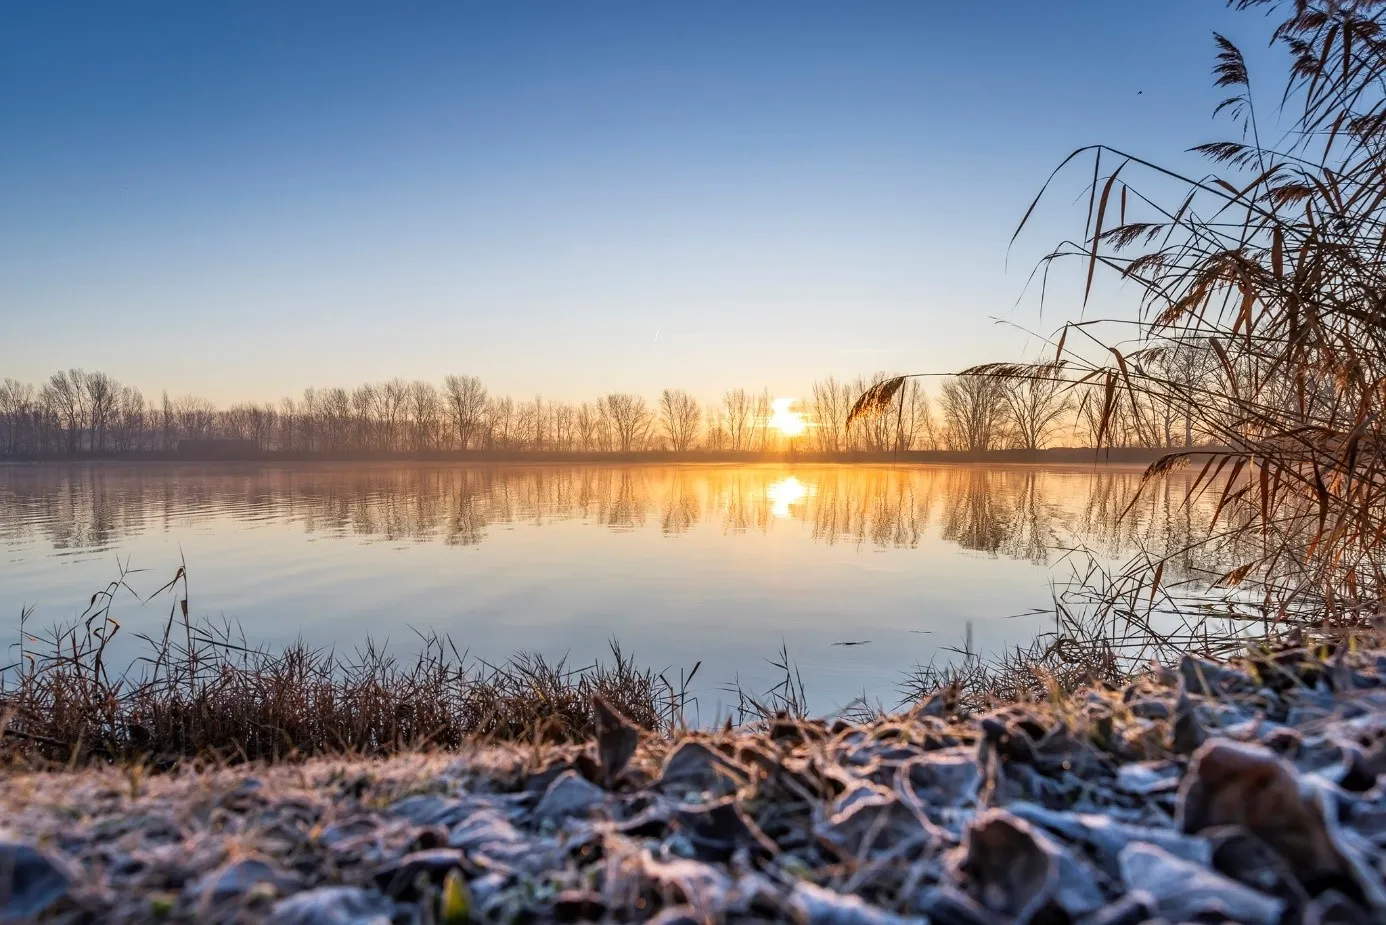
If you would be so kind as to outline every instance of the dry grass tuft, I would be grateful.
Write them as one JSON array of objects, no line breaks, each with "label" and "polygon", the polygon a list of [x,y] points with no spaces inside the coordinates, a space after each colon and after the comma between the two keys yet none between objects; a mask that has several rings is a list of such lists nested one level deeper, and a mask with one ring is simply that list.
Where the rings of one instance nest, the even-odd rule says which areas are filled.
[{"label": "dry grass tuft", "polygon": [[24,626],[18,661],[0,671],[0,760],[80,763],[141,758],[165,767],[185,757],[226,761],[297,760],[318,755],[378,755],[453,747],[486,740],[583,741],[595,733],[594,694],[646,729],[665,730],[679,723],[688,701],[686,677],[676,687],[659,674],[641,668],[612,641],[610,662],[578,667],[525,652],[498,666],[470,659],[445,637],[421,633],[419,654],[402,661],[371,641],[349,656],[297,642],[277,651],[249,645],[228,626],[198,625],[188,619],[186,572],[183,568],[162,590],[172,600],[163,636],[141,637],[146,653],[117,674],[108,665],[108,645],[120,630],[111,606],[129,588],[124,575],[93,597],[88,612],[74,624],[37,637]]}]

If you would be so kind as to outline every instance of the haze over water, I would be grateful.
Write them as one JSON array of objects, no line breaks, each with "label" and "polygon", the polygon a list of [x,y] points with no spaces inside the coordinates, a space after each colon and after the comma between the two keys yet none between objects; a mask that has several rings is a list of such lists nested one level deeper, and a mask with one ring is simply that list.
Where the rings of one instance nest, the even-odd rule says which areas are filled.
[{"label": "haze over water", "polygon": [[[458,647],[490,662],[527,649],[585,665],[616,639],[643,664],[658,669],[703,666],[695,685],[704,721],[735,700],[724,688],[738,679],[756,693],[776,682],[768,662],[785,642],[802,673],[812,710],[825,713],[862,695],[894,706],[902,673],[963,643],[970,623],[975,647],[985,653],[1028,642],[1049,626],[1046,618],[1026,613],[1050,603],[1051,584],[1070,574],[1064,549],[1089,545],[1108,561],[1121,562],[1141,544],[1158,548],[1176,542],[1207,514],[1185,506],[1180,486],[1163,486],[1126,521],[1115,522],[1139,479],[1139,469],[1112,467],[915,467],[766,464],[754,466],[492,466],[342,464],[304,466],[77,465],[0,467],[0,631],[14,641],[23,607],[33,606],[30,630],[73,620],[128,560],[133,588],[146,595],[168,580],[184,557],[189,567],[192,616],[237,621],[249,642],[279,645],[299,637],[348,652],[372,636],[405,654],[418,645],[411,628],[449,634]],[[170,602],[145,605],[126,594],[117,606],[126,655],[135,654],[134,635],[161,630]]]}]

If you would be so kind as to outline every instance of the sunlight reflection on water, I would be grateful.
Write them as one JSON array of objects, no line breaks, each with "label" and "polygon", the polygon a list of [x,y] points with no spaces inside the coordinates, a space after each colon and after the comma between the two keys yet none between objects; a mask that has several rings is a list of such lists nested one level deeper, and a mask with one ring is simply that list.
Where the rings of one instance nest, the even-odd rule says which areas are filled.
[{"label": "sunlight reflection on water", "polygon": [[784,519],[791,516],[791,507],[809,496],[811,492],[810,487],[806,486],[795,476],[791,475],[767,486],[766,493],[772,504],[771,515],[777,518]]},{"label": "sunlight reflection on water", "polygon": [[[1117,520],[1139,478],[1138,469],[839,466],[491,466],[318,464],[270,466],[0,466],[1,631],[16,632],[20,608],[32,604],[41,625],[71,620],[115,574],[117,559],[148,571],[129,580],[143,594],[163,584],[186,557],[195,614],[239,621],[249,641],[275,644],[302,635],[314,643],[351,648],[371,636],[408,648],[414,627],[447,633],[476,656],[494,660],[524,649],[584,661],[600,655],[611,637],[655,669],[704,663],[699,709],[711,715],[730,700],[723,687],[737,677],[751,688],[775,683],[767,661],[784,641],[800,664],[814,708],[827,711],[863,693],[893,705],[900,673],[961,641],[969,622],[983,651],[1023,642],[1046,628],[1045,619],[1024,613],[1046,603],[1063,548],[1084,543],[1112,562],[1138,547],[1181,544],[1206,520],[1206,511],[1186,506],[1178,487],[1157,487],[1126,522]],[[155,606],[141,609],[124,601],[125,645],[160,622]],[[835,647],[834,642],[870,639],[867,645]]]}]

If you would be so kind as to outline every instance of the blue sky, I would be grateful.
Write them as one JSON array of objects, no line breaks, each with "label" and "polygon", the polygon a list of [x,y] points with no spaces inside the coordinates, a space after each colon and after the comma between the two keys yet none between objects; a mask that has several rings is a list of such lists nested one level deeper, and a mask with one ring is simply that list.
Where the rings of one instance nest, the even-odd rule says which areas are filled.
[{"label": "blue sky", "polygon": [[[1189,145],[1232,134],[1211,120],[1213,29],[1260,49],[1268,32],[1258,15],[1229,13],[1218,0],[1135,2],[817,2],[73,3],[57,1],[0,6],[0,375],[35,381],[62,366],[98,367],[151,392],[272,400],[304,389],[400,376],[438,380],[449,372],[477,374],[495,391],[578,399],[611,391],[685,387],[706,398],[738,384],[798,395],[823,374],[945,369],[1025,355],[1035,344],[992,318],[1047,331],[1079,308],[1073,301],[1017,302],[1035,257],[1081,224],[1082,210],[1049,209],[1006,262],[1008,237],[1050,169],[1075,146],[1100,140],[1174,162]],[[1267,97],[1278,94],[1278,74],[1266,70]]]}]

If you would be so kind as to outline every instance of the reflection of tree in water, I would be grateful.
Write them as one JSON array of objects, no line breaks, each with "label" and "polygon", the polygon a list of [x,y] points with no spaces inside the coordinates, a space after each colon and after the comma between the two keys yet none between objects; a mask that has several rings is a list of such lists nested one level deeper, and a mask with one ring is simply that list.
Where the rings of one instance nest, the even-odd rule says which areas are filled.
[{"label": "reflection of tree in water", "polygon": [[[1242,561],[1248,554],[1248,538],[1239,531],[1225,542],[1208,542],[1207,533],[1216,512],[1217,488],[1189,497],[1193,474],[1177,470],[1138,492],[1141,473],[1128,470],[1106,474],[1096,473],[1089,475],[1079,503],[1072,504],[1069,509],[1078,513],[1076,531],[1093,550],[1114,557],[1123,557],[1139,551],[1164,561],[1164,584],[1193,579],[1205,579],[1223,572],[1229,563]],[[1225,522],[1230,515],[1224,512],[1219,518]]]},{"label": "reflection of tree in water", "polygon": [[1036,470],[1023,470],[1016,473],[1014,503],[1007,535],[999,548],[1006,556],[1042,565],[1047,564],[1057,543],[1055,528],[1055,507],[1043,490],[1044,481]]},{"label": "reflection of tree in water", "polygon": [[466,480],[456,480],[443,484],[441,503],[444,519],[442,539],[449,545],[470,546],[479,544],[485,535],[488,522],[486,507],[482,500],[490,492],[475,488],[475,481],[482,481],[474,475],[473,484],[468,484]]},{"label": "reflection of tree in water", "polygon": [[769,528],[771,513],[768,485],[757,470],[734,469],[722,471],[709,485],[709,509],[722,511],[723,530],[726,533],[763,532]]},{"label": "reflection of tree in water", "polygon": [[662,493],[663,497],[660,503],[662,532],[666,534],[677,534],[687,532],[701,520],[701,504],[694,479],[689,476],[685,470],[679,470],[671,480],[668,490]]},{"label": "reflection of tree in water", "polygon": [[609,483],[611,490],[602,496],[600,507],[600,522],[611,528],[621,530],[630,530],[643,525],[649,498],[639,490],[643,488],[643,478],[638,477],[630,470],[616,470]]},{"label": "reflection of tree in water", "polygon": [[956,543],[965,549],[985,552],[996,556],[1008,538],[1013,518],[1012,506],[999,490],[999,479],[992,471],[981,469],[966,469],[951,471],[948,486],[944,493],[942,535],[944,539]]},{"label": "reflection of tree in water", "polygon": [[[1146,493],[1125,520],[1119,519],[1139,481],[1139,472],[1121,469],[1077,470],[812,466],[792,470],[794,498],[783,500],[790,470],[776,466],[722,467],[559,466],[555,467],[344,466],[243,468],[84,467],[0,470],[0,542],[13,544],[41,537],[57,550],[104,549],[145,530],[169,530],[212,517],[296,523],[310,534],[470,546],[482,543],[492,526],[577,520],[614,530],[639,530],[656,517],[663,534],[690,532],[706,520],[728,534],[772,531],[780,520],[805,524],[817,542],[908,548],[920,545],[933,517],[943,539],[970,550],[1039,563],[1049,562],[1056,548],[1083,544],[1111,556],[1142,548],[1164,552],[1188,545],[1211,514],[1209,503],[1187,506],[1180,475]],[[1171,564],[1171,574],[1209,568],[1210,554],[1201,550]]]},{"label": "reflection of tree in water", "polygon": [[809,514],[814,538],[829,544],[845,541],[860,544],[870,542],[883,547],[916,547],[927,523],[932,501],[933,479],[918,479],[918,473],[910,470],[871,469],[859,470],[836,468],[815,481],[816,487]]},{"label": "reflection of tree in water", "polygon": [[1144,509],[1144,503],[1151,502],[1151,498],[1142,499],[1143,503],[1126,517],[1122,517],[1139,485],[1139,472],[1119,470],[1101,477],[1085,476],[1085,491],[1074,493],[1081,496],[1081,503],[1074,508],[1080,515],[1074,526],[1088,545],[1100,552],[1113,553],[1130,548],[1140,540],[1153,512]]},{"label": "reflection of tree in water", "polygon": [[[149,527],[151,520],[157,522],[177,497],[185,496],[177,485],[163,478],[140,478],[111,482],[104,478],[100,469],[92,467],[29,468],[25,467],[3,473],[8,477],[0,481],[0,542],[12,544],[40,535],[57,551],[108,549],[126,537]],[[202,500],[193,496],[194,504]]]}]

